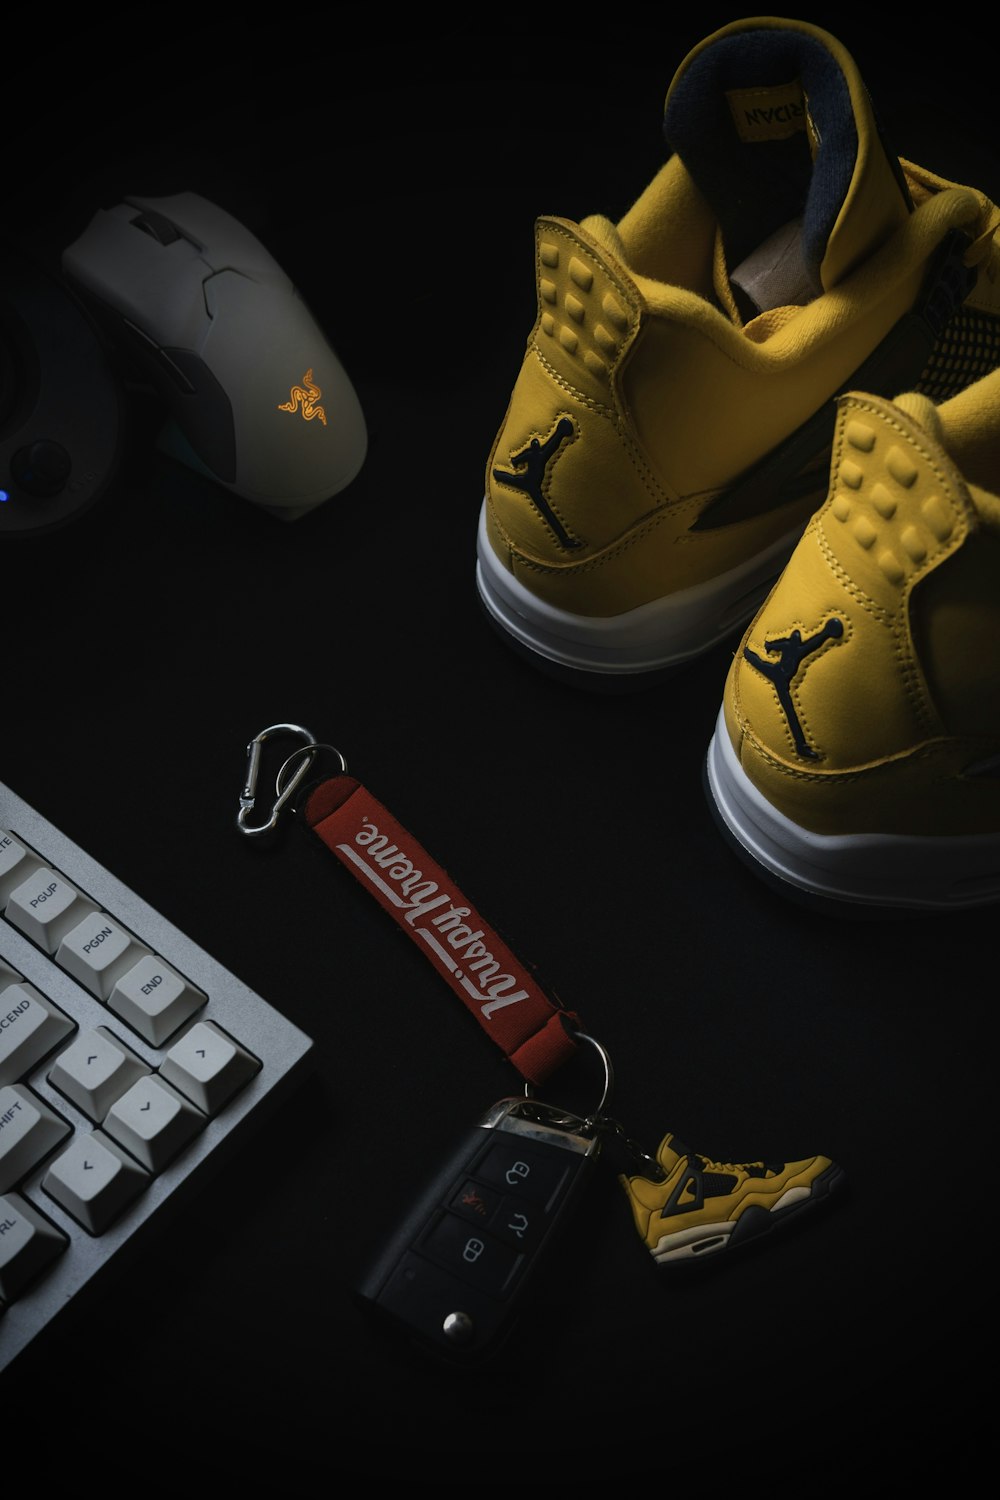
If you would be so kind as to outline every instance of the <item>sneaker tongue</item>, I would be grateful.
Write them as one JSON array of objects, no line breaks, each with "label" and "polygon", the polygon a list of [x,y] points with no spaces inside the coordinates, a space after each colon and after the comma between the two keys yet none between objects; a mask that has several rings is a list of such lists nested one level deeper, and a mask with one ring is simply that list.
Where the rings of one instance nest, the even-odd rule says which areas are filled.
[{"label": "sneaker tongue", "polygon": [[935,404],[927,397],[916,392],[907,392],[895,398],[894,405],[930,436],[939,444],[943,445],[944,435],[939,413]]},{"label": "sneaker tongue", "polygon": [[853,59],[835,38],[810,24],[767,17],[737,22],[716,32],[689,53],[670,85],[665,105],[664,132],[669,149],[678,155],[719,222],[729,278],[760,312],[792,301],[801,305],[833,287],[873,253],[913,209],[900,164],[882,141],[872,103]]},{"label": "sneaker tongue", "polygon": [[603,215],[596,214],[583,219],[580,226],[595,240],[602,246],[624,261],[625,257],[625,250],[617,227]]}]

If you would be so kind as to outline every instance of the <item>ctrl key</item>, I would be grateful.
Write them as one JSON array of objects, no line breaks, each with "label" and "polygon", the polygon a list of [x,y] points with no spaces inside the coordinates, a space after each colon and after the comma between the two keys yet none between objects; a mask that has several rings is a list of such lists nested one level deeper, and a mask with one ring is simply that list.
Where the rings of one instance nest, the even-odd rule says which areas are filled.
[{"label": "ctrl key", "polygon": [[0,1304],[14,1302],[69,1244],[68,1238],[18,1193],[10,1192],[0,1196]]}]

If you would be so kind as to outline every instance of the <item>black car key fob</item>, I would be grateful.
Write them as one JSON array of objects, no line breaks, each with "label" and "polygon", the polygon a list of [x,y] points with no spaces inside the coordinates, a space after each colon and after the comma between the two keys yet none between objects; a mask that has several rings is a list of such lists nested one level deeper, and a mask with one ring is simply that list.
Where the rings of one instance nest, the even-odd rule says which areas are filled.
[{"label": "black car key fob", "polygon": [[472,1128],[372,1265],[357,1290],[358,1300],[415,1342],[449,1359],[469,1363],[488,1360],[506,1340],[537,1268],[563,1226],[596,1159],[600,1142],[585,1120],[527,1097],[501,1100]]}]

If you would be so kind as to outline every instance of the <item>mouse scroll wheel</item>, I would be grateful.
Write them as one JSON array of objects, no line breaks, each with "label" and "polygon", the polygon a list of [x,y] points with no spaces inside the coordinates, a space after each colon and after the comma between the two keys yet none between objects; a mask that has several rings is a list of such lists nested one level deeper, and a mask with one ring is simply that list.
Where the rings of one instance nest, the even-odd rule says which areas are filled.
[{"label": "mouse scroll wheel", "polygon": [[131,224],[157,240],[160,244],[167,245],[183,237],[170,221],[163,215],[154,210],[146,210],[141,213],[131,220]]}]

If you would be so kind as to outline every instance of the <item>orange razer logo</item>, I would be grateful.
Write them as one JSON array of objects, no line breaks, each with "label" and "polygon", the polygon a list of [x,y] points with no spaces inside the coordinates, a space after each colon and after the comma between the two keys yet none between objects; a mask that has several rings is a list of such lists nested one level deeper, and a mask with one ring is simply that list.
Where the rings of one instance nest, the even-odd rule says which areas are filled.
[{"label": "orange razer logo", "polygon": [[277,409],[290,412],[300,410],[304,420],[311,420],[318,417],[322,424],[326,426],[326,415],[322,406],[317,403],[323,392],[313,381],[313,371],[311,367],[303,377],[301,385],[292,385],[289,401],[279,404]]}]

